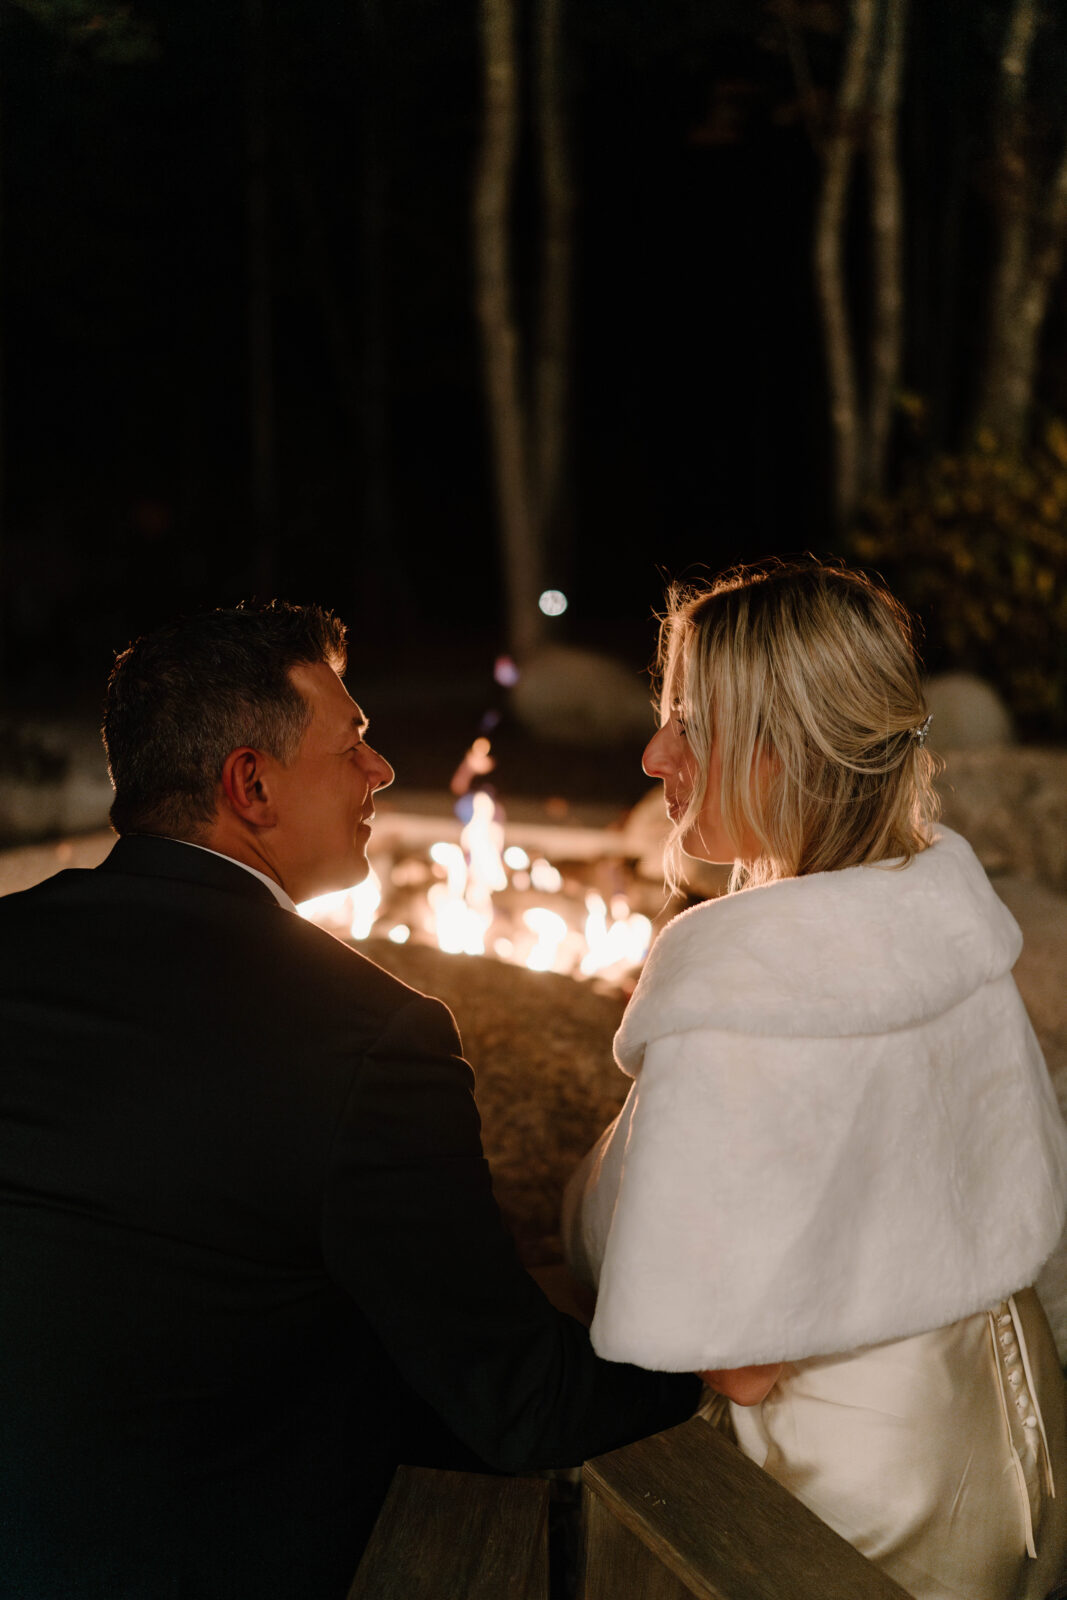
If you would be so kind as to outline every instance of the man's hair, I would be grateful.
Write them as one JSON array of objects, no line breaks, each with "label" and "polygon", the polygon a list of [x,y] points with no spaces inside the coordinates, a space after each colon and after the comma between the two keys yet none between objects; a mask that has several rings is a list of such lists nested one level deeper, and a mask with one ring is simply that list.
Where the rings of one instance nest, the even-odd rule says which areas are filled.
[{"label": "man's hair", "polygon": [[248,745],[287,765],[293,759],[311,719],[312,709],[290,681],[290,669],[300,664],[326,663],[341,675],[346,665],[345,626],[336,616],[318,607],[272,602],[211,611],[182,618],[138,639],[118,656],[109,680],[102,733],[115,794],[109,817],[117,833],[143,833],[195,839],[215,816],[218,787],[225,760],[233,750]]},{"label": "man's hair", "polygon": [[[928,713],[908,613],[883,586],[858,571],[809,559],[771,562],[726,572],[709,587],[671,590],[661,628],[659,666],[664,710],[677,707],[700,774],[708,774],[713,741],[719,748],[722,766],[721,813],[732,838],[755,837],[760,848],[756,859],[735,864],[731,888],[895,858],[903,865],[928,844],[927,826],[937,815],[933,759],[917,735]],[[695,824],[707,788],[698,782],[668,842],[666,865],[672,882],[680,878],[681,837]]]}]

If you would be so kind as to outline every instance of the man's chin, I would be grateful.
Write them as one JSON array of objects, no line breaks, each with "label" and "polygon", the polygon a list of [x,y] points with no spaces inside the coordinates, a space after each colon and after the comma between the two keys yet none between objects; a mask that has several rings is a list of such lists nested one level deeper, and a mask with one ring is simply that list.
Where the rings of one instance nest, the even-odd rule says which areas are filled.
[{"label": "man's chin", "polygon": [[365,881],[370,871],[370,865],[365,854],[349,857],[330,868],[321,870],[314,878],[315,887],[308,893],[302,893],[299,898],[301,902],[343,892],[357,887]]}]

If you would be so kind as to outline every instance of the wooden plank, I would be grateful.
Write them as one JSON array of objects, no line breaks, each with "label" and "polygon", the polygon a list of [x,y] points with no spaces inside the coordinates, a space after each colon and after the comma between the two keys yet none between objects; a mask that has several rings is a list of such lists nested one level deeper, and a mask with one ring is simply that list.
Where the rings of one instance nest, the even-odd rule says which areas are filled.
[{"label": "wooden plank", "polygon": [[520,1600],[548,1600],[548,1506],[551,1486],[544,1480],[499,1477],[401,1466],[397,1471],[351,1587],[348,1600]]},{"label": "wooden plank", "polygon": [[621,1593],[641,1594],[643,1600],[782,1600],[908,1600],[906,1592],[876,1568],[699,1416],[675,1428],[587,1463],[582,1476],[587,1538],[583,1600],[617,1600]]}]

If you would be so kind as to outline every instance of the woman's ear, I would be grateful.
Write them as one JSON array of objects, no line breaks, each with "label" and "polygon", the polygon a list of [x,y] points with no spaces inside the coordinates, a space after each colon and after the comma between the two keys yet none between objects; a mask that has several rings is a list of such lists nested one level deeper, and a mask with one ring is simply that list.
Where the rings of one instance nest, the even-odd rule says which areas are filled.
[{"label": "woman's ear", "polygon": [[277,817],[269,770],[270,763],[263,753],[250,747],[241,747],[231,752],[224,763],[221,776],[223,803],[239,821],[253,827],[270,827],[276,825]]}]

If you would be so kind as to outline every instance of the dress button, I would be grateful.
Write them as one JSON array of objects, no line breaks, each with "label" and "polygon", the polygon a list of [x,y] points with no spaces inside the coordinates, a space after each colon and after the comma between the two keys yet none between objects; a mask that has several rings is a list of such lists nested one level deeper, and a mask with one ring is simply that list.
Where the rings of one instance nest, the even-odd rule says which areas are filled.
[{"label": "dress button", "polygon": [[1004,1331],[999,1337],[999,1341],[1002,1347],[1006,1349],[1015,1343],[1013,1333],[1009,1331]]},{"label": "dress button", "polygon": [[1012,1320],[1010,1313],[1004,1313],[997,1318],[998,1324],[1003,1327],[1010,1324]]},{"label": "dress button", "polygon": [[1024,1426],[1028,1428],[1036,1428],[1037,1424],[1037,1420],[1035,1416],[1031,1415],[1024,1418]]},{"label": "dress button", "polygon": [[1016,1388],[1019,1386],[1022,1380],[1020,1368],[1013,1368],[1008,1370],[1008,1380],[1011,1385]]}]

